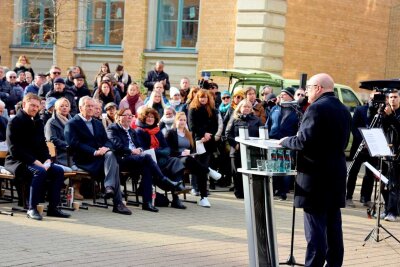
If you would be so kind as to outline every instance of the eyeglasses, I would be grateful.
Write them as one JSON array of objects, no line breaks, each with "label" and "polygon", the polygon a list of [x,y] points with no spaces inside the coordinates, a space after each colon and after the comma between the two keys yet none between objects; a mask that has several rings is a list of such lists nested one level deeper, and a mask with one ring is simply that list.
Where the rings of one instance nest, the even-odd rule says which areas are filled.
[{"label": "eyeglasses", "polygon": [[124,114],[120,116],[133,117],[133,115],[131,114]]},{"label": "eyeglasses", "polygon": [[146,118],[151,119],[155,119],[155,117],[153,116],[146,116]]},{"label": "eyeglasses", "polygon": [[318,85],[306,85],[306,90],[310,90],[312,88],[320,86]]},{"label": "eyeglasses", "polygon": [[62,73],[60,72],[52,72],[52,74],[59,75]]},{"label": "eyeglasses", "polygon": [[16,79],[18,77],[14,76],[9,76],[10,79]]},{"label": "eyeglasses", "polygon": [[230,97],[228,96],[224,96],[226,97],[222,97],[223,101],[225,99],[230,99]]},{"label": "eyeglasses", "polygon": [[239,95],[237,95],[233,97],[237,98],[241,98],[243,97]]},{"label": "eyeglasses", "polygon": [[305,94],[299,93],[297,93],[296,96],[305,96]]}]

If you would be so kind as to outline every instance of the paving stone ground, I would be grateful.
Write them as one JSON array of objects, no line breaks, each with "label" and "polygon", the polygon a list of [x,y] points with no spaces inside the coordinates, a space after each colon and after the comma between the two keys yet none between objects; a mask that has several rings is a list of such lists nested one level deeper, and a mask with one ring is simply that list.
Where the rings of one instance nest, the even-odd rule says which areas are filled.
[{"label": "paving stone ground", "polygon": [[[208,266],[248,266],[247,236],[243,201],[235,199],[232,192],[212,192],[209,199],[212,205],[210,209],[200,207],[195,204],[187,203],[187,210],[161,208],[158,214],[144,211],[137,207],[131,207],[134,215],[128,216],[113,214],[110,209],[92,208],[73,212],[71,219],[61,219],[46,217],[40,222],[27,219],[25,213],[16,213],[12,216],[0,215],[0,266]],[[366,210],[359,202],[355,201],[357,207],[343,209],[343,224],[345,244],[345,253],[344,266],[400,266],[400,245],[392,237],[379,242],[370,239],[363,247],[364,239],[375,225],[375,220],[367,218]],[[284,262],[289,254],[292,211],[292,194],[287,201],[275,201],[275,216],[277,224],[279,261]],[[302,210],[296,210],[296,223],[294,247],[294,256],[298,262],[304,262],[305,245]],[[400,239],[400,222],[382,222],[383,226]],[[11,204],[1,204],[0,209],[6,210],[11,208]],[[357,186],[355,200],[359,199],[359,186]],[[188,200],[196,200],[196,197],[188,196]],[[387,237],[386,233],[382,232],[381,237]]]}]

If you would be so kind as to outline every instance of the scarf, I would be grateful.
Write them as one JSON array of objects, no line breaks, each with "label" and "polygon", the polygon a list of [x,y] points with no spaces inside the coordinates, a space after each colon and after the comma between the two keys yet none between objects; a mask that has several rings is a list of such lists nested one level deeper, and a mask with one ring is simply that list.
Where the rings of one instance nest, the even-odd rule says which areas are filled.
[{"label": "scarf", "polygon": [[65,126],[65,125],[69,120],[69,118],[61,115],[62,114],[60,114],[56,112],[55,111],[55,116],[59,119],[61,123]]},{"label": "scarf", "polygon": [[133,96],[128,95],[126,96],[129,106],[129,108],[133,115],[136,115],[136,110],[135,106],[139,98],[139,94],[137,94]]},{"label": "scarf", "polygon": [[224,113],[228,112],[227,111],[231,106],[231,104],[229,103],[225,105],[226,104],[221,103],[219,107],[219,111],[224,114]]},{"label": "scarf", "polygon": [[158,126],[151,129],[147,128],[140,128],[148,134],[150,135],[150,148],[154,148],[155,149],[159,147],[159,142],[156,136],[156,135],[160,130],[160,128]]}]

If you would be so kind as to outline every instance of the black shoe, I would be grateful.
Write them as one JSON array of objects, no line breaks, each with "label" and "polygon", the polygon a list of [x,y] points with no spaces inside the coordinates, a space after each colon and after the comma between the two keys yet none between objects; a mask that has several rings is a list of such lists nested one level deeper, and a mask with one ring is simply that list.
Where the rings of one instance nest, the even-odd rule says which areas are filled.
[{"label": "black shoe", "polygon": [[369,200],[371,199],[366,198],[368,197],[362,196],[360,198],[360,203],[364,203],[364,204],[371,201]]},{"label": "black shoe", "polygon": [[216,189],[216,187],[214,183],[210,183],[209,185],[209,189],[214,190]]},{"label": "black shoe", "polygon": [[233,192],[235,188],[233,187],[235,186],[229,188],[230,193],[231,192]]},{"label": "black shoe", "polygon": [[234,193],[237,199],[244,199],[244,194],[240,192],[236,192]]},{"label": "black shoe", "polygon": [[70,214],[65,213],[59,209],[57,208],[48,208],[47,215],[47,216],[51,217],[68,218],[70,217]]},{"label": "black shoe", "polygon": [[158,212],[159,210],[150,203],[143,203],[142,206],[142,210],[144,210],[154,212]]},{"label": "black shoe", "polygon": [[171,203],[171,207],[179,209],[186,209],[186,208],[185,204],[184,206],[180,199],[176,198],[177,199],[173,199],[173,201]]},{"label": "black shoe", "polygon": [[108,198],[113,198],[115,194],[115,193],[112,187],[108,186],[105,188],[105,198],[110,199]]},{"label": "black shoe", "polygon": [[177,186],[179,183],[180,182],[175,182],[169,179],[168,177],[164,176],[161,180],[162,183],[169,188],[173,188]]},{"label": "black shoe", "polygon": [[43,218],[36,209],[31,209],[27,211],[27,218],[37,220],[42,220]]},{"label": "black shoe", "polygon": [[115,213],[117,213],[127,215],[131,215],[132,213],[133,212],[129,209],[121,202],[120,204],[114,206],[112,211]]}]

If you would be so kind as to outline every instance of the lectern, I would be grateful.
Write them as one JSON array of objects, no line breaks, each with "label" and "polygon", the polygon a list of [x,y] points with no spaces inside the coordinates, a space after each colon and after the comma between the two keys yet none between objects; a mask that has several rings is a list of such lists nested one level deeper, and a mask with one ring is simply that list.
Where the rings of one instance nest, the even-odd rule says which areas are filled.
[{"label": "lectern", "polygon": [[247,228],[249,259],[249,266],[279,266],[278,251],[275,223],[273,201],[272,176],[279,176],[296,175],[297,171],[279,172],[263,171],[257,169],[256,160],[262,158],[266,160],[270,158],[269,150],[283,148],[274,141],[248,137],[245,130],[240,129],[240,135],[234,139],[240,144],[241,161],[242,167],[237,170],[242,173],[243,179],[243,183],[245,210]]}]

